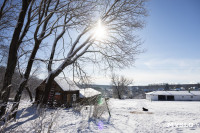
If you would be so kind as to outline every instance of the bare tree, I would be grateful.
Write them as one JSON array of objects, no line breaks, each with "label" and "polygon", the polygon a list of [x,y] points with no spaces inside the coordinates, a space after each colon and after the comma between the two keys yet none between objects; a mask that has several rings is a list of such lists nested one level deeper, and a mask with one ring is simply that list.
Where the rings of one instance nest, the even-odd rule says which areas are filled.
[{"label": "bare tree", "polygon": [[1,65],[5,65],[7,60],[9,49],[8,40],[10,40],[10,32],[12,32],[14,28],[14,24],[16,23],[17,19],[15,16],[17,16],[17,14],[19,6],[18,7],[19,3],[17,1],[9,0],[3,0],[0,4],[0,63]]},{"label": "bare tree", "polygon": [[[57,7],[59,2],[58,0],[54,6],[53,4],[53,9],[50,4],[51,4],[51,0],[41,0],[38,7],[37,13],[38,12],[37,18],[38,17],[37,21],[37,25],[35,29],[34,36],[34,46],[28,61],[27,66],[25,72],[22,77],[22,80],[17,90],[17,92],[14,100],[15,102],[12,107],[11,112],[14,112],[10,115],[9,119],[11,119],[13,117],[15,118],[17,112],[14,110],[17,110],[19,105],[19,102],[21,98],[22,93],[28,81],[28,79],[30,75],[32,67],[34,60],[35,57],[40,45],[42,42],[42,41],[47,35],[46,31],[48,27],[47,26],[49,23],[49,21],[57,9]],[[49,32],[48,35],[50,35]],[[54,28],[53,26],[52,28]],[[53,11],[50,11],[51,10]]]},{"label": "bare tree", "polygon": [[1,65],[5,63],[7,58],[5,57],[8,57],[8,48],[9,50],[8,46],[4,45],[0,45],[0,63]]},{"label": "bare tree", "polygon": [[[47,0],[45,1],[41,0],[41,1],[38,8],[39,15],[37,20],[38,20],[36,28],[34,32],[34,47],[28,61],[25,72],[23,75],[23,78],[17,90],[17,93],[15,97],[15,102],[13,105],[12,109],[13,115],[9,118],[17,116],[16,115],[16,111],[18,107],[20,99],[21,99],[21,95],[28,81],[36,55],[43,40],[44,40],[50,36],[51,36],[54,31],[55,36],[55,39],[53,43],[52,53],[50,57],[49,64],[48,69],[49,67],[49,73],[51,70],[51,66],[54,54],[55,53],[53,53],[58,41],[62,37],[66,30],[76,26],[77,25],[81,25],[88,14],[86,15],[88,11],[90,4],[86,4],[88,8],[85,8],[85,4],[86,5],[84,1],[70,1],[62,2],[58,0]],[[63,28],[62,29],[61,33],[57,34],[59,28]],[[75,13],[73,12],[76,11]]]},{"label": "bare tree", "polygon": [[[98,1],[96,6],[98,10],[94,13],[94,17],[91,19],[89,24],[82,26],[82,30],[75,40],[72,37],[68,47],[69,50],[61,63],[57,69],[52,70],[48,75],[46,82],[45,90],[42,103],[45,104],[47,103],[48,97],[53,79],[57,76],[62,72],[64,68],[68,68],[71,66],[76,65],[81,73],[85,73],[80,64],[85,62],[87,63],[91,62],[100,66],[104,65],[105,69],[109,68],[111,69],[116,68],[121,68],[132,65],[135,59],[135,55],[139,54],[141,52],[139,48],[141,43],[136,37],[134,33],[135,29],[142,28],[143,24],[143,17],[146,16],[146,11],[144,6],[145,0],[139,0],[135,1],[131,0],[122,1],[118,0],[112,0],[108,1]],[[100,21],[106,28],[107,34],[105,39],[98,39],[95,33],[95,29]]]},{"label": "bare tree", "polygon": [[165,91],[169,91],[170,90],[168,82],[166,85],[165,83],[164,89]]},{"label": "bare tree", "polygon": [[[71,1],[45,0],[37,1],[33,0],[25,1],[23,0],[21,12],[19,14],[18,24],[15,30],[10,44],[9,51],[6,74],[5,73],[4,84],[1,93],[1,98],[5,104],[1,108],[3,115],[5,112],[5,105],[8,99],[9,91],[7,88],[11,83],[11,79],[17,63],[17,52],[21,43],[24,41],[24,37],[26,36],[31,44],[33,44],[33,48],[29,57],[25,71],[22,77],[23,78],[18,89],[15,99],[16,103],[12,106],[12,111],[16,110],[19,104],[19,102],[23,90],[26,85],[31,72],[34,61],[39,60],[44,62],[48,62],[48,71],[49,71],[42,103],[46,103],[53,79],[61,73],[65,67],[70,69],[72,68],[77,70],[75,74],[81,77],[87,74],[83,67],[87,63],[95,64],[103,69],[123,68],[125,66],[129,66],[135,61],[135,56],[141,52],[139,48],[141,43],[134,33],[135,29],[142,28],[143,26],[143,19],[146,15],[146,11],[144,6],[145,0],[128,0],[124,1],[116,0],[87,0],[83,1],[77,0]],[[38,51],[41,47],[42,41],[52,39],[52,35],[55,35],[52,47],[50,58],[46,60],[42,58],[40,59],[35,58]],[[106,38],[102,39],[98,38],[96,31],[99,24],[103,25],[106,29]],[[61,44],[65,50],[63,58],[59,59],[60,55],[56,48],[57,44]],[[32,37],[26,35],[29,30],[31,25],[34,25],[33,35],[33,39],[29,39]],[[27,24],[23,25],[25,17]],[[56,69],[53,69],[52,64],[55,64]],[[28,9],[27,18],[25,16]],[[58,54],[57,58],[53,55]],[[16,115],[15,111],[12,116]],[[61,38],[63,42],[62,44]]]},{"label": "bare tree", "polygon": [[118,97],[116,98],[122,99],[124,95],[125,96],[127,97],[129,94],[128,86],[132,84],[133,81],[124,77],[125,76],[120,76],[113,74],[111,77],[111,82],[113,90],[113,95],[116,96]]},{"label": "bare tree", "polygon": [[25,17],[28,9],[31,2],[31,0],[22,0],[21,9],[20,13],[19,14],[15,29],[14,30],[12,38],[10,42],[9,48],[9,52],[6,71],[4,78],[3,87],[1,90],[0,96],[1,104],[1,108],[0,117],[5,114],[6,106],[9,97],[10,91],[10,87],[7,87],[11,85],[11,82],[13,74],[14,73],[17,61],[17,51],[23,39],[27,32],[28,27],[29,29],[28,21],[25,23],[27,24],[23,29]]}]

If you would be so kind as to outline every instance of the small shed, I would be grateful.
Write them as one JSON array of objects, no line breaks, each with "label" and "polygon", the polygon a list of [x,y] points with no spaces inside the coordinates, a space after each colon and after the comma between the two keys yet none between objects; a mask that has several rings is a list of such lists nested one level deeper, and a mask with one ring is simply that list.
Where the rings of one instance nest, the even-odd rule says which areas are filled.
[{"label": "small shed", "polygon": [[98,91],[92,88],[87,88],[83,89],[80,89],[80,100],[79,98],[80,104],[85,105],[89,105],[97,103],[98,99],[101,98],[101,92]]},{"label": "small shed", "polygon": [[[66,107],[71,107],[73,103],[75,103],[79,98],[79,92],[80,90],[78,86],[76,86],[74,82],[73,82],[68,78],[64,78],[56,77],[53,82],[52,84],[52,88],[50,89],[50,93],[46,95],[48,95],[48,99],[47,103],[49,106],[53,106],[53,105],[57,106],[61,106],[62,105]],[[47,80],[44,80],[36,89],[35,101],[38,103],[42,100],[42,97],[44,92],[45,82]]]},{"label": "small shed", "polygon": [[155,91],[147,93],[146,94],[146,99],[153,101],[200,101],[200,91]]},{"label": "small shed", "polygon": [[83,89],[80,89],[80,98],[85,98],[92,97],[97,95],[101,95],[101,92],[98,91],[92,88],[87,88]]}]

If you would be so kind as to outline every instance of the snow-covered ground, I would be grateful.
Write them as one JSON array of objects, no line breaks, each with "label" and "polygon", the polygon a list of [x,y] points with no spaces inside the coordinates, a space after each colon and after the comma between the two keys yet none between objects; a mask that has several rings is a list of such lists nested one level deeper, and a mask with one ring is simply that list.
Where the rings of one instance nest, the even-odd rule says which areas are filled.
[{"label": "snow-covered ground", "polygon": [[[35,132],[41,129],[45,130],[41,132],[46,132],[51,125],[51,132],[61,133],[92,132],[97,132],[116,133],[120,132],[125,133],[169,133],[173,132],[196,133],[200,133],[200,102],[195,102],[161,101],[153,101],[153,102],[145,100],[133,99],[122,100],[114,99],[110,99],[108,104],[111,111],[111,117],[109,117],[108,112],[104,113],[101,118],[97,119],[96,120],[92,118],[91,110],[93,110],[93,107],[87,107],[82,108],[81,113],[76,112],[72,109],[68,109],[50,110],[45,113],[39,117],[35,112],[34,107],[30,107],[26,109],[27,110],[23,109],[17,114],[21,117],[16,120],[18,121],[8,124],[6,131],[9,132]],[[21,107],[29,106],[26,102],[22,102]],[[143,112],[142,107],[148,108],[150,110],[147,112]],[[48,124],[52,122],[50,121],[55,121],[51,124]]]}]

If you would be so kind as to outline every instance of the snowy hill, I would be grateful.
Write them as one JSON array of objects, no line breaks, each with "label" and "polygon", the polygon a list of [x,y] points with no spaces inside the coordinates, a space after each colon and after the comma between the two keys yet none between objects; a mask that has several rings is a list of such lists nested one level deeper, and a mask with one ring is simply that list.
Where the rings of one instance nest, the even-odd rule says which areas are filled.
[{"label": "snowy hill", "polygon": [[[164,133],[168,132],[169,133],[173,132],[196,133],[200,132],[200,106],[199,102],[181,102],[161,101],[151,102],[146,100],[132,99],[122,100],[114,99],[110,99],[108,104],[111,111],[111,117],[109,117],[108,112],[104,112],[104,114],[98,119],[94,119],[91,114],[91,110],[94,110],[93,106],[88,106],[81,109],[80,113],[71,109],[60,109],[56,110],[52,109],[47,110],[45,114],[40,112],[40,117],[38,111],[36,115],[36,112],[32,106],[26,109],[24,108],[30,104],[24,101],[21,105],[21,110],[18,114],[18,118],[16,122],[9,123],[6,128],[6,132],[24,132],[33,133],[41,129],[43,133],[47,131],[49,127],[50,132],[63,133],[89,132],[111,132],[116,133],[120,132],[125,133],[136,133],[140,132],[145,133],[156,133],[154,132]],[[142,106],[150,110],[147,112],[142,111]]]}]

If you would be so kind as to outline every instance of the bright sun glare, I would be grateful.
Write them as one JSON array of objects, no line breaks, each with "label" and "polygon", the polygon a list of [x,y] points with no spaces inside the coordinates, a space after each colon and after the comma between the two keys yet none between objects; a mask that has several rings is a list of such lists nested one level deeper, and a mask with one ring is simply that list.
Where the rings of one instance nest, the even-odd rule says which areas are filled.
[{"label": "bright sun glare", "polygon": [[105,38],[106,36],[106,30],[101,21],[102,20],[99,20],[97,25],[95,29],[95,39],[97,40],[101,40]]}]

